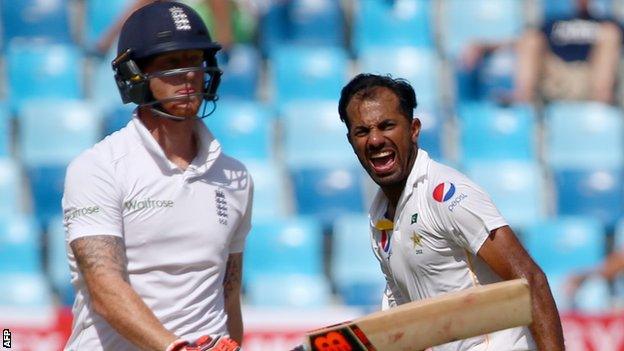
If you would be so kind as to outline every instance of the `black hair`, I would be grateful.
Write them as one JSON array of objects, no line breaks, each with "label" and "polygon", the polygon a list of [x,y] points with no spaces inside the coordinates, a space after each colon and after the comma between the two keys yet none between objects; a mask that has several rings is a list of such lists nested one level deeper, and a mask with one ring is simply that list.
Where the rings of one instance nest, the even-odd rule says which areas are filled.
[{"label": "black hair", "polygon": [[347,106],[355,95],[362,99],[367,99],[372,97],[377,93],[375,88],[384,87],[389,89],[398,97],[400,112],[411,122],[413,119],[413,112],[417,105],[416,95],[413,88],[407,80],[399,78],[393,78],[389,75],[379,75],[367,73],[361,73],[356,76],[342,88],[338,109],[341,121],[345,123],[348,130],[350,126],[347,114]]}]

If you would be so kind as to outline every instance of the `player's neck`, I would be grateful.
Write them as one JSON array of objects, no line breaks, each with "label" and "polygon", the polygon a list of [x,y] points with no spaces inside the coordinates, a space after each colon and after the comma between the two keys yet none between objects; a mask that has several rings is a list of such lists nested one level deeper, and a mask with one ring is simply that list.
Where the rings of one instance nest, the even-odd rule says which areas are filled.
[{"label": "player's neck", "polygon": [[382,186],[381,188],[384,194],[388,200],[387,218],[391,220],[393,219],[395,212],[397,206],[401,196],[404,192],[408,177],[412,170],[417,157],[418,149],[416,145],[413,153],[410,153],[409,160],[406,169],[409,170],[408,172],[400,182],[390,185]]},{"label": "player's neck", "polygon": [[158,143],[162,149],[167,158],[183,170],[188,167],[198,152],[197,139],[195,132],[195,124],[198,120],[176,121],[155,116],[148,110],[140,110],[139,117],[145,126]]},{"label": "player's neck", "polygon": [[382,190],[388,201],[387,209],[386,214],[386,218],[393,220],[398,202],[403,191],[405,182],[402,184],[397,186],[387,187],[383,188]]}]

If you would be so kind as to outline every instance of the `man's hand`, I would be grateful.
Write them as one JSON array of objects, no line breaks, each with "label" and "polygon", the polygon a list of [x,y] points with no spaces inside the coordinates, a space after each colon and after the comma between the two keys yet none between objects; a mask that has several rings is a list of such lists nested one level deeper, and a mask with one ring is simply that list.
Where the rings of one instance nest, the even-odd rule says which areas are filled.
[{"label": "man's hand", "polygon": [[191,344],[187,341],[179,340],[175,341],[168,347],[166,351],[239,351],[240,347],[234,340],[224,337],[218,337],[214,339],[211,337],[206,335],[201,337]]}]

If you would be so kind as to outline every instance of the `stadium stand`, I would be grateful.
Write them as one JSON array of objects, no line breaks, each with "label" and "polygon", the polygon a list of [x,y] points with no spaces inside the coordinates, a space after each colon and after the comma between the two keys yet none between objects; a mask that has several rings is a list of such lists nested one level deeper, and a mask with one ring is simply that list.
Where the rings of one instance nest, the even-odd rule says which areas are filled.
[{"label": "stadium stand", "polygon": [[219,91],[220,97],[229,98],[235,98],[253,100],[255,97],[259,82],[261,65],[260,54],[257,49],[250,45],[244,44],[238,44],[229,49],[227,54],[221,53],[218,57],[220,67],[224,72],[222,76]]},{"label": "stadium stand", "polygon": [[369,306],[380,306],[381,301],[380,297],[385,287],[385,279],[378,273],[379,263],[372,254],[362,254],[370,252],[369,220],[367,216],[359,214],[341,216],[335,221],[333,231],[333,248],[331,264],[331,277],[342,300],[346,305]]},{"label": "stadium stand", "polygon": [[605,244],[606,238],[603,227],[599,221],[593,218],[585,216],[574,216],[572,217],[559,217],[547,220],[531,225],[524,233],[524,243],[527,249],[548,277],[555,300],[559,309],[566,311],[574,308],[574,300],[565,293],[566,278],[572,273],[593,268],[600,263],[605,256]]},{"label": "stadium stand", "polygon": [[218,106],[213,115],[203,120],[221,144],[223,150],[228,154],[238,159],[270,160],[274,158],[275,123],[275,119],[271,110],[260,103],[250,100],[223,99],[218,102]]},{"label": "stadium stand", "polygon": [[[545,173],[540,165],[532,160],[495,159],[471,162],[465,169],[466,175],[486,190],[503,215],[515,229],[521,230],[547,217],[547,201]],[[497,176],[492,176],[492,169],[496,169]]]},{"label": "stadium stand", "polygon": [[41,260],[41,236],[33,218],[25,215],[13,215],[0,218],[1,235],[0,239],[2,243],[0,246],[0,266],[3,268],[2,273],[19,273],[23,274],[42,273],[43,264]]},{"label": "stadium stand", "polygon": [[9,44],[14,41],[20,41],[22,42],[33,41],[53,43],[67,43],[72,42],[70,12],[70,0],[49,0],[45,1],[37,0],[21,0],[19,1],[2,1],[0,4],[0,10],[3,28],[3,35],[4,43]]},{"label": "stadium stand", "polygon": [[461,135],[461,158],[466,165],[476,161],[491,160],[509,160],[528,161],[535,160],[537,155],[536,147],[537,143],[537,119],[533,110],[530,106],[523,106],[501,107],[489,102],[474,102],[462,104],[458,109],[459,129]]},{"label": "stadium stand", "polygon": [[432,48],[434,44],[433,25],[432,27],[434,1],[428,0],[403,0],[401,1],[362,1],[357,3],[354,13],[352,32],[354,50],[359,54],[370,48],[403,46]]},{"label": "stadium stand", "polygon": [[347,54],[344,49],[335,47],[311,47],[292,45],[285,45],[276,48],[272,53],[271,61],[272,63],[271,74],[275,92],[274,101],[279,105],[296,100],[325,99],[336,99],[342,87],[346,82],[347,70]]},{"label": "stadium stand", "polygon": [[610,168],[621,168],[624,163],[624,119],[621,109],[612,106],[591,102],[556,102],[547,106],[545,113],[544,131],[545,135],[545,157],[548,164],[556,170],[568,168],[579,169],[590,169],[598,167]]},{"label": "stadium stand", "polygon": [[80,99],[84,97],[82,80],[84,63],[82,54],[79,48],[70,44],[39,44],[31,42],[12,42],[7,49],[6,58],[9,103],[13,113],[21,109],[28,99],[35,98],[71,98]]}]

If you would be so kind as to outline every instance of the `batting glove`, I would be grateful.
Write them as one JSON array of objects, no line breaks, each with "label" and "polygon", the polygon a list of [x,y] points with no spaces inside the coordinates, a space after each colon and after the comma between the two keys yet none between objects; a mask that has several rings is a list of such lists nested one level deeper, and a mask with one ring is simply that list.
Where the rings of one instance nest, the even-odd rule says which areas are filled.
[{"label": "batting glove", "polygon": [[166,351],[240,351],[240,347],[234,340],[224,337],[218,337],[214,339],[210,336],[204,335],[192,343],[182,340],[176,340],[168,347]]}]

